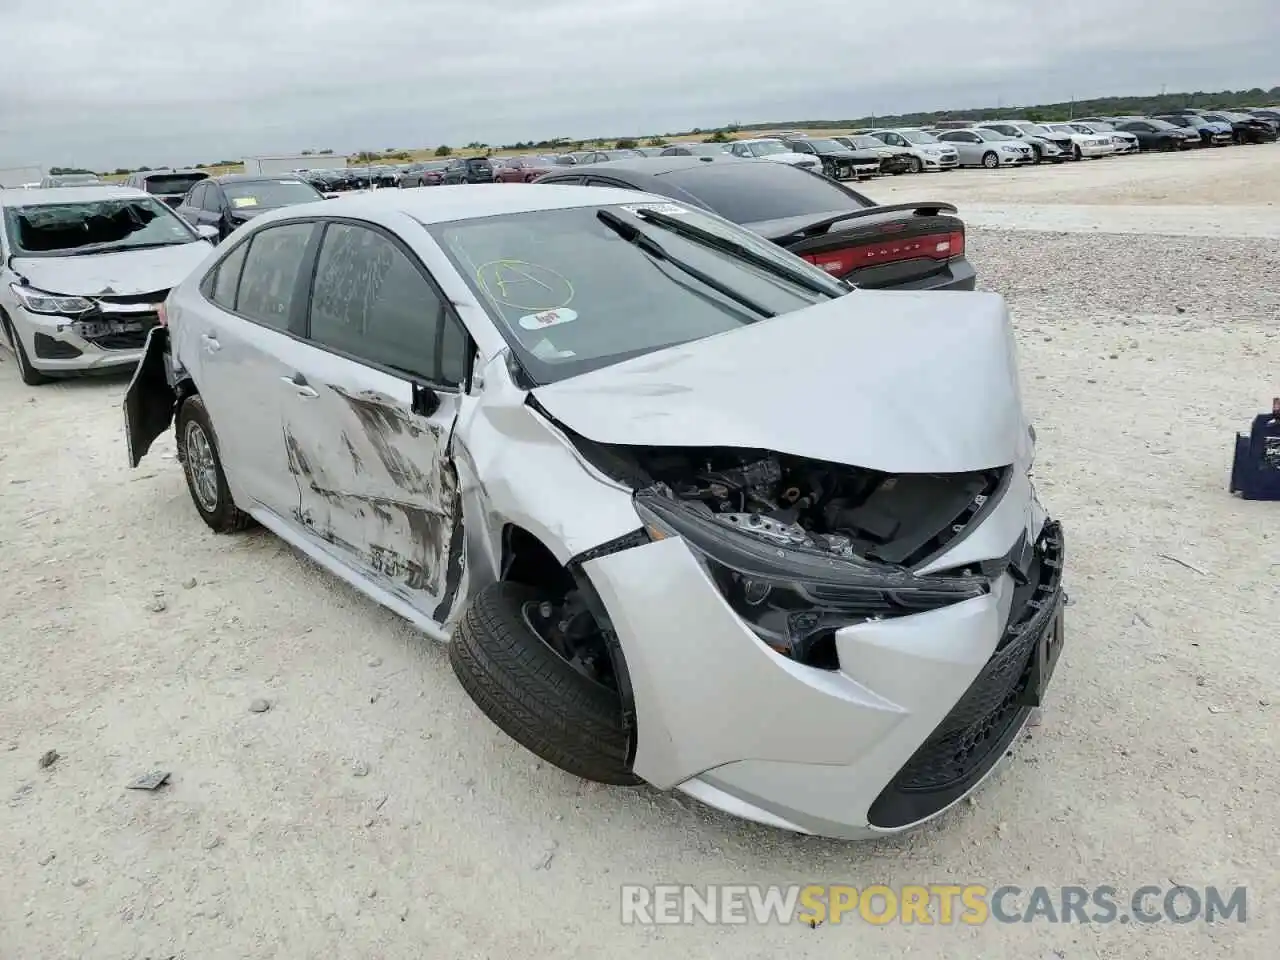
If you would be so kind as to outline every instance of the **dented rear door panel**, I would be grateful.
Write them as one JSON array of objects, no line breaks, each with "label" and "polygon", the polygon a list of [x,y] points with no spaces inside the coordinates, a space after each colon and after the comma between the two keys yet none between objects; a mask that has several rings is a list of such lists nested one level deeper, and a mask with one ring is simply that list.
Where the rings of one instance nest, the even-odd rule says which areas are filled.
[{"label": "dented rear door panel", "polygon": [[281,428],[290,472],[299,492],[296,506],[286,518],[319,546],[433,620],[443,622],[458,588],[462,566],[458,486],[449,455],[449,441],[458,407],[457,393],[435,392],[440,406],[429,416],[413,413],[415,385],[409,380],[293,340],[282,356],[298,381],[285,402]]}]

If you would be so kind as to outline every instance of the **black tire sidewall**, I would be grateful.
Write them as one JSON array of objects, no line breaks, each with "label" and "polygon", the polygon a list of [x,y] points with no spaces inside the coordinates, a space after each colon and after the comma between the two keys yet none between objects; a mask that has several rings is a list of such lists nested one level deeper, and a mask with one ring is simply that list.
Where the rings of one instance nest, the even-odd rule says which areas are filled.
[{"label": "black tire sidewall", "polygon": [[641,782],[628,766],[629,738],[620,695],[583,676],[531,630],[523,615],[524,604],[547,598],[538,589],[513,582],[496,582],[480,590],[470,601],[448,645],[450,663],[461,685],[478,707],[502,731],[532,753],[564,771],[587,780],[616,785],[632,785]]},{"label": "black tire sidewall", "polygon": [[[239,513],[233,501],[221,461],[217,438],[207,411],[200,396],[196,394],[186,398],[180,406],[175,427],[176,440],[180,451],[179,457],[193,505],[206,524],[215,531],[221,532],[235,529],[238,525]],[[188,427],[192,423],[197,424],[204,433],[211,449],[217,480],[217,505],[214,511],[206,510],[197,496],[190,458],[186,451]]]},{"label": "black tire sidewall", "polygon": [[5,336],[13,350],[20,377],[23,383],[29,386],[38,386],[49,382],[51,378],[33,366],[15,327],[7,314],[0,313],[0,324],[3,324]]}]

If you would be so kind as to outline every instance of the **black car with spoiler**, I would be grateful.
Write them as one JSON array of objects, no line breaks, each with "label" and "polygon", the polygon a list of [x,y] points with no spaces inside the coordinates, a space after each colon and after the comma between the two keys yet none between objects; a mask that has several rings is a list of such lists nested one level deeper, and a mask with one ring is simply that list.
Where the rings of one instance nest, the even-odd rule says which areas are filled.
[{"label": "black car with spoiler", "polygon": [[976,273],[965,257],[965,229],[953,205],[934,201],[881,205],[843,184],[788,164],[726,156],[666,157],[619,160],[551,172],[535,181],[539,184],[582,184],[639,190],[705,209],[754,231],[842,279],[868,289],[912,289],[973,290]]}]

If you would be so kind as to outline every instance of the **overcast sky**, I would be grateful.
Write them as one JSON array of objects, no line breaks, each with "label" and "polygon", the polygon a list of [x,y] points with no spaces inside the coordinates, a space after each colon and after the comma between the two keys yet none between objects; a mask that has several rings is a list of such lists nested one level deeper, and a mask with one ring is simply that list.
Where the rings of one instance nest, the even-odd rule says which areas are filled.
[{"label": "overcast sky", "polygon": [[214,0],[205,4],[150,0],[0,0],[0,163],[95,167],[179,164],[330,147],[340,152],[396,147],[637,134],[770,120],[855,117],[873,113],[1056,101],[1094,96],[1280,85],[1280,20],[1273,0],[942,0],[932,3],[825,0],[379,0],[363,4],[355,0]]}]

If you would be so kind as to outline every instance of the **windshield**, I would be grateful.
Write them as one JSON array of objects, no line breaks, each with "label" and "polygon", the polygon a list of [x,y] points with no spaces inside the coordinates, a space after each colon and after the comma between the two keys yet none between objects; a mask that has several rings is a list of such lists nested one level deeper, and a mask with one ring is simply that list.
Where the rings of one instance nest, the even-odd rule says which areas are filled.
[{"label": "windshield", "polygon": [[847,137],[857,149],[881,149],[885,147],[884,143],[878,139],[869,135],[856,135]]},{"label": "windshield", "polygon": [[818,153],[827,152],[832,152],[847,151],[848,148],[834,140],[825,138],[819,138],[817,139],[807,139],[804,141],[813,147]]},{"label": "windshield", "polygon": [[605,208],[663,248],[671,257],[774,314],[789,313],[828,299],[739,258],[640,219],[634,211],[647,207],[736,243],[789,271],[801,273],[839,297],[849,290],[816,268],[755,235],[689,208],[665,201],[521,213],[427,226],[536,383],[551,383],[662,348],[726,332],[766,317],[620,235],[597,216]]},{"label": "windshield", "polygon": [[47,185],[56,187],[61,186],[96,185],[102,182],[96,175],[88,174],[72,174],[68,175],[54,175],[45,178]]},{"label": "windshield", "polygon": [[898,131],[901,136],[910,143],[917,144],[930,144],[939,143],[936,137],[923,131],[909,130],[911,131]]},{"label": "windshield", "polygon": [[148,196],[77,203],[45,204],[4,208],[5,229],[17,256],[49,257],[112,252],[137,248],[191,243],[199,239],[189,226],[164,204]]},{"label": "windshield", "polygon": [[760,140],[749,145],[749,150],[756,157],[771,155],[790,153],[789,148],[784,144],[778,141],[768,140]]},{"label": "windshield", "polygon": [[1151,124],[1156,130],[1162,130],[1177,129],[1174,125],[1166,121],[1157,119],[1149,119],[1146,122]]},{"label": "windshield", "polygon": [[1017,129],[1030,136],[1045,137],[1050,135],[1050,131],[1043,126],[1032,123],[1025,123],[1016,125]]},{"label": "windshield", "polygon": [[153,176],[146,179],[146,191],[151,194],[172,195],[184,195],[196,183],[207,178],[207,174],[201,173],[192,173],[188,174],[169,174]]},{"label": "windshield", "polygon": [[323,198],[313,185],[300,180],[256,180],[254,181],[234,181],[223,183],[223,189],[232,208],[236,209],[277,207],[309,202]]},{"label": "windshield", "polygon": [[1006,134],[996,131],[988,129],[975,129],[971,132],[977,133],[982,140],[991,142],[1000,141],[1006,141],[1016,139]]}]

